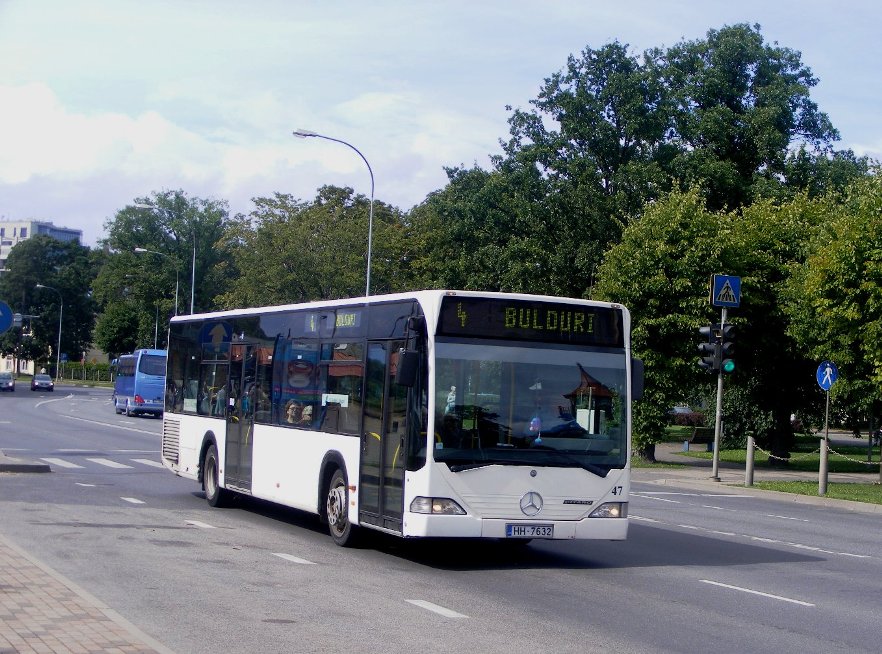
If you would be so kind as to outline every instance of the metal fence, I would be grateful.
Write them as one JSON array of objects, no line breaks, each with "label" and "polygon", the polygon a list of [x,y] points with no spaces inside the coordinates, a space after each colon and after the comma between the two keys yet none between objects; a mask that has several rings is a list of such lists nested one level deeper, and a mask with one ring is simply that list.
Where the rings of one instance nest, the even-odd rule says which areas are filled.
[{"label": "metal fence", "polygon": [[109,364],[70,362],[62,362],[59,376],[60,380],[90,382],[113,382],[113,375]]}]

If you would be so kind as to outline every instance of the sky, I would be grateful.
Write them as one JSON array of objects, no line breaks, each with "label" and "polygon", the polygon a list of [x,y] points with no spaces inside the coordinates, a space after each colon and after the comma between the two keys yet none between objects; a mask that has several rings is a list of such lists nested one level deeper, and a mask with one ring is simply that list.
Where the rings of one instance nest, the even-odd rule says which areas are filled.
[{"label": "sky", "polygon": [[156,191],[182,189],[190,196],[228,201],[231,215],[252,211],[252,198],[284,193],[309,202],[322,185],[348,186],[369,197],[372,180],[363,160],[346,145],[320,139],[297,139],[291,132],[301,128],[347,142],[363,154],[374,174],[375,198],[406,211],[446,184],[445,166],[486,167],[508,133],[508,106],[528,109],[545,79],[564,68],[568,56],[618,40],[636,53],[704,37],[708,30],[738,23],[760,24],[765,41],[797,50],[819,80],[811,95],[842,135],[837,147],[882,160],[882,82],[880,78],[882,6],[877,0],[567,0],[323,0],[0,0],[0,220],[44,220],[83,231],[85,245],[97,246],[115,212]]}]

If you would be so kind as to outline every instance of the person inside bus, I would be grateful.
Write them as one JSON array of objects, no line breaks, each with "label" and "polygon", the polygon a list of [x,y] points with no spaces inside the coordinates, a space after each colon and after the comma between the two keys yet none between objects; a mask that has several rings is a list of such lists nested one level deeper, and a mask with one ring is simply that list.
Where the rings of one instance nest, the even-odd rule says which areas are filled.
[{"label": "person inside bus", "polygon": [[302,419],[303,406],[297,401],[292,399],[287,402],[285,408],[285,419],[288,424],[299,424]]},{"label": "person inside bus", "polygon": [[213,416],[224,416],[226,412],[227,399],[226,386],[221,386],[216,393],[214,400],[214,407]]}]

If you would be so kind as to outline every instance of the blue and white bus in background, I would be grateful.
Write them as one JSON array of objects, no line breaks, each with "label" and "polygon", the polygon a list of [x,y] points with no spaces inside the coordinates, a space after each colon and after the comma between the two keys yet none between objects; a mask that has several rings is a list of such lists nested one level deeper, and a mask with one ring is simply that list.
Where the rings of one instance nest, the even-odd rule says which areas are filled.
[{"label": "blue and white bus in background", "polygon": [[119,414],[124,412],[128,416],[139,414],[147,414],[161,417],[164,410],[165,380],[167,356],[167,350],[139,349],[130,354],[120,356],[116,361],[116,375],[113,398],[115,411]]}]

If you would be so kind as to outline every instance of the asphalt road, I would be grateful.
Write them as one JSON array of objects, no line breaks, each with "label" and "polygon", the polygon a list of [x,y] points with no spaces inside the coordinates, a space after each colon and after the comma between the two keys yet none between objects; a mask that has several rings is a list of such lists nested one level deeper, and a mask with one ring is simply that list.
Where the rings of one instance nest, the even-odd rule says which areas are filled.
[{"label": "asphalt road", "polygon": [[623,542],[534,542],[524,549],[485,542],[404,542],[379,536],[362,549],[337,548],[314,517],[247,499],[228,509],[209,509],[198,486],[157,466],[161,420],[115,415],[106,389],[61,388],[54,393],[32,393],[25,388],[0,397],[0,451],[50,463],[51,474],[0,474],[0,533],[105,602],[147,633],[176,652],[454,652],[612,652],[878,652],[882,641],[879,615],[882,568],[879,540],[882,517],[733,493],[633,483],[630,538]]}]

